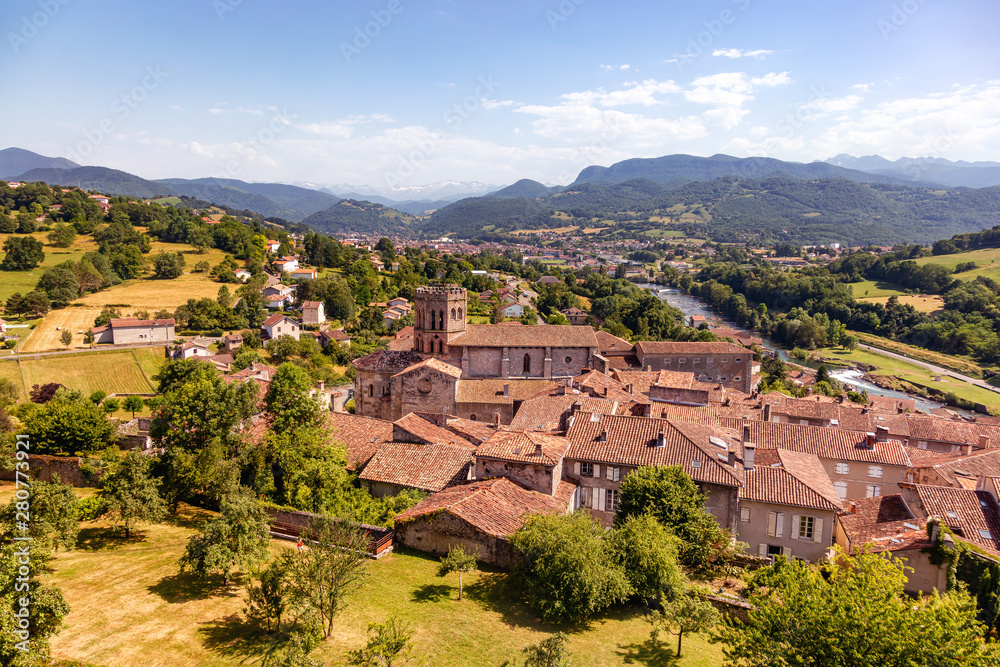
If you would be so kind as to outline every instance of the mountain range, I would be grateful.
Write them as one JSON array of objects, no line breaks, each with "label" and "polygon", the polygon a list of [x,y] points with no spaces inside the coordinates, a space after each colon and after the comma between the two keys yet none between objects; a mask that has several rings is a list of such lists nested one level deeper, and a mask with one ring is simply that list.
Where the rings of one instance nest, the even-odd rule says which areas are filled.
[{"label": "mountain range", "polygon": [[827,163],[841,167],[862,171],[875,175],[886,176],[900,180],[939,185],[946,187],[964,187],[979,188],[1000,185],[1000,162],[975,162],[959,161],[955,162],[942,158],[913,158],[905,157],[892,161],[877,155],[858,157],[845,154],[841,154],[827,160]]}]

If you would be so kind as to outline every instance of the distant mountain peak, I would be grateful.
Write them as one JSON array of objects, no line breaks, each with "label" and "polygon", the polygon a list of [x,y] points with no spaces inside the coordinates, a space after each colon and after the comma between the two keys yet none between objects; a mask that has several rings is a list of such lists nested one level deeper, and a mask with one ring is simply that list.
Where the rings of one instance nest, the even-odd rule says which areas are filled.
[{"label": "distant mountain peak", "polygon": [[65,158],[47,157],[31,151],[15,147],[0,150],[0,178],[11,179],[35,169],[73,169],[81,166]]}]

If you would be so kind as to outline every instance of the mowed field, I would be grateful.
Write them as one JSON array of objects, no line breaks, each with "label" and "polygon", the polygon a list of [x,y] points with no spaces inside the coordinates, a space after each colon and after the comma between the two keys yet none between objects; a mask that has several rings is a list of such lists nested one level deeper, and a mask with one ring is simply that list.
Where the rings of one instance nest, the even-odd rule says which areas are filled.
[{"label": "mowed field", "polygon": [[[70,307],[52,311],[38,323],[37,327],[18,349],[20,353],[82,348],[88,347],[84,342],[84,333],[94,326],[94,322],[101,312],[101,308],[95,307],[87,308]],[[65,346],[60,339],[63,331],[69,331],[73,337],[69,346]]]},{"label": "mowed field", "polygon": [[[938,312],[944,309],[944,301],[939,295],[903,295],[897,297],[899,303],[905,305],[912,305],[916,310],[926,313],[933,313]],[[884,304],[888,302],[890,296],[883,296],[881,297],[871,297],[856,299],[859,301]]]},{"label": "mowed field", "polygon": [[[164,347],[155,347],[111,352],[73,354],[23,359],[20,363],[26,390],[36,384],[41,385],[52,382],[57,382],[71,389],[78,389],[88,394],[99,389],[107,393],[149,393],[155,390],[151,377],[165,357]],[[0,362],[0,373],[4,373],[8,366],[17,367],[15,362]]]},{"label": "mowed field", "polygon": [[[182,505],[179,517],[159,525],[140,526],[141,534],[128,540],[102,522],[82,524],[79,549],[56,554],[48,580],[60,587],[71,609],[61,633],[51,641],[54,659],[83,661],[97,665],[172,667],[257,664],[269,644],[255,629],[243,623],[243,582],[223,588],[218,577],[204,585],[190,575],[180,575],[177,562],[189,537],[210,513]],[[721,649],[695,634],[684,637],[685,657],[677,662],[648,645],[649,627],[640,608],[617,607],[604,616],[581,626],[559,626],[540,622],[522,603],[509,601],[518,594],[505,588],[503,574],[480,570],[464,575],[465,598],[457,601],[457,576],[437,577],[438,558],[403,549],[366,564],[368,579],[335,622],[331,640],[322,643],[312,656],[326,664],[344,664],[346,652],[363,645],[368,623],[382,622],[395,614],[413,630],[414,656],[410,663],[443,667],[498,664],[521,657],[521,649],[560,630],[567,632],[574,664],[600,667],[633,664],[669,664],[681,667],[709,667],[722,663]],[[289,542],[271,541],[272,554],[294,546]],[[10,489],[0,487],[0,498],[10,495]],[[677,644],[667,639],[668,652]],[[78,490],[82,496],[93,491]]]},{"label": "mowed field", "polygon": [[917,264],[922,265],[934,263],[943,266],[952,271],[959,263],[976,262],[977,269],[953,275],[956,280],[971,281],[981,275],[1000,281],[1000,248],[987,248],[957,254],[925,257],[915,260]]},{"label": "mowed field", "polygon": [[855,299],[863,299],[867,297],[875,297],[906,296],[906,292],[900,286],[884,281],[877,281],[867,280],[861,282],[849,284]]},{"label": "mowed field", "polygon": [[[4,300],[14,293],[25,294],[33,289],[44,271],[68,260],[77,261],[87,252],[94,252],[98,250],[98,244],[89,236],[78,236],[72,247],[64,248],[59,248],[49,245],[47,240],[48,232],[39,232],[30,235],[43,244],[44,259],[41,265],[30,271],[6,271],[0,272],[0,300]],[[10,236],[18,238],[26,236],[19,234],[0,234],[0,248]]]}]

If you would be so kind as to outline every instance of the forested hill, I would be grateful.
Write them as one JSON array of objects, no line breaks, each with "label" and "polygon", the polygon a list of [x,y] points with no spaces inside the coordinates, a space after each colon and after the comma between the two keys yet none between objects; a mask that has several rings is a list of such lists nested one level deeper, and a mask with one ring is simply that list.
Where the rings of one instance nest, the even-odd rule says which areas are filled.
[{"label": "forested hill", "polygon": [[345,199],[324,210],[313,214],[305,218],[302,223],[322,232],[337,233],[346,233],[355,232],[365,234],[405,234],[414,232],[413,227],[419,218],[373,202]]},{"label": "forested hill", "polygon": [[178,194],[168,185],[147,180],[123,171],[97,166],[86,166],[72,169],[38,168],[19,175],[18,180],[28,182],[42,181],[50,185],[73,186],[86,190],[137,198],[152,198],[158,196]]}]

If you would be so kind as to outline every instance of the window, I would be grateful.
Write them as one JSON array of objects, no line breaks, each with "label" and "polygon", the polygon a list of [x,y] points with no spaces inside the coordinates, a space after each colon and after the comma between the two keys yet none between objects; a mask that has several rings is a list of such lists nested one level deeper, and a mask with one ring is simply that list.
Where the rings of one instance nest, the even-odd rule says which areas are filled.
[{"label": "window", "polygon": [[768,514],[767,535],[771,537],[783,537],[784,512],[769,512]]},{"label": "window", "polygon": [[439,341],[438,344],[438,353],[441,354],[443,353],[443,341]]},{"label": "window", "polygon": [[834,488],[838,496],[842,500],[846,500],[847,496],[847,483],[841,480],[833,483]]},{"label": "window", "polygon": [[605,511],[610,512],[617,512],[619,501],[619,492],[613,489],[607,489],[605,496]]},{"label": "window", "polygon": [[683,365],[686,361],[686,359],[684,358],[682,358],[678,360],[679,365]]},{"label": "window", "polygon": [[457,312],[455,308],[452,308],[450,312],[450,316],[451,320],[456,320],[457,318]]},{"label": "window", "polygon": [[458,312],[458,320],[460,321],[464,321],[463,309],[459,307]]},{"label": "window", "polygon": [[735,358],[735,362],[738,363],[742,363],[742,358]]},{"label": "window", "polygon": [[928,443],[925,441],[918,441],[917,446],[918,449],[926,450],[928,447]]},{"label": "window", "polygon": [[721,358],[720,361],[721,364],[727,364],[729,360],[727,359],[729,358]]},{"label": "window", "polygon": [[620,477],[620,468],[613,466],[605,466],[605,476],[607,480],[612,481],[619,481]]},{"label": "window", "polygon": [[581,462],[580,471],[581,476],[588,476],[592,477],[594,473],[593,468],[593,462]]},{"label": "window", "polygon": [[369,385],[369,396],[372,397],[374,396],[374,385]]},{"label": "window", "polygon": [[477,415],[475,414],[470,414],[470,420],[475,421],[477,420]]},{"label": "window", "polygon": [[873,484],[867,484],[866,487],[866,497],[876,497],[880,496],[880,486]]},{"label": "window", "polygon": [[978,529],[978,532],[981,538],[988,540],[992,540],[992,538],[991,534],[989,530],[982,529]]},{"label": "window", "polygon": [[750,517],[751,513],[749,507],[740,508],[740,522],[750,522]]},{"label": "window", "polygon": [[740,376],[736,376],[732,379],[736,382],[742,381]]},{"label": "window", "polygon": [[882,478],[883,474],[883,470],[881,466],[868,466],[868,476],[874,478]]},{"label": "window", "polygon": [[523,374],[527,374],[531,372],[531,360],[530,355],[526,353],[523,359]]},{"label": "window", "polygon": [[799,519],[798,534],[800,539],[805,539],[809,540],[813,539],[814,523],[814,518],[809,516],[801,516]]},{"label": "window", "polygon": [[695,459],[691,461],[691,467],[695,469],[700,469],[702,466],[702,461],[697,459]]},{"label": "window", "polygon": [[849,474],[849,463],[839,462],[835,464],[835,473],[845,475]]},{"label": "window", "polygon": [[564,360],[566,364],[570,364],[572,361],[572,357],[568,356],[566,356]]},{"label": "window", "polygon": [[444,319],[445,313],[444,309],[439,312],[439,324],[438,329],[442,329],[441,330],[445,329]]}]

